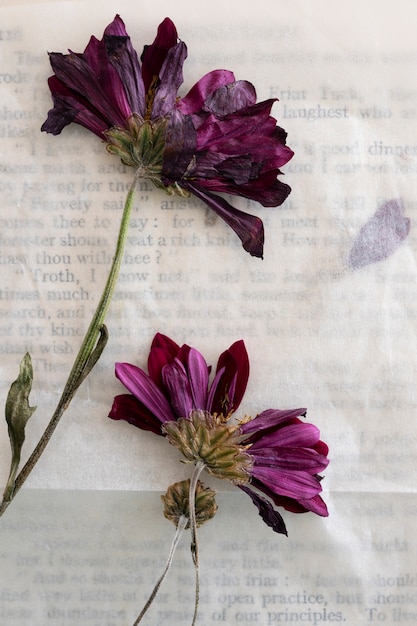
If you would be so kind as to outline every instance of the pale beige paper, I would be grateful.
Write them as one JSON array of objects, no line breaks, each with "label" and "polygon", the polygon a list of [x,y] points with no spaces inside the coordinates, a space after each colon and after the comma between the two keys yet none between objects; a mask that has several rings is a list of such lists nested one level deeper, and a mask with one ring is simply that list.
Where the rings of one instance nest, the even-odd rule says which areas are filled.
[{"label": "pale beige paper", "polygon": [[[416,324],[415,214],[416,209],[417,99],[415,20],[417,13],[413,2],[352,2],[342,6],[333,2],[180,2],[96,2],[1,3],[0,76],[0,230],[1,294],[0,300],[1,394],[4,399],[24,351],[30,349],[36,369],[32,402],[39,407],[27,431],[27,451],[35,443],[53,410],[106,275],[124,199],[133,174],[106,153],[98,139],[80,127],[68,127],[58,138],[39,133],[51,103],[46,83],[50,70],[46,51],[82,50],[92,33],[100,37],[105,26],[120,12],[137,49],[153,40],[157,24],[169,13],[188,47],[182,94],[208,70],[223,66],[255,84],[259,98],[280,97],[272,111],[286,131],[296,157],[283,169],[293,192],[283,207],[269,210],[234,198],[233,205],[261,216],[267,229],[264,261],[247,256],[232,232],[197,201],[181,202],[145,185],[139,190],[120,282],[108,319],[111,340],[97,368],[77,396],[27,485],[28,489],[158,491],[189,473],[163,439],[106,418],[114,395],[123,391],[112,373],[116,359],[145,365],[151,339],[158,330],[200,349],[211,364],[234,340],[244,338],[251,358],[251,376],[242,412],[254,415],[263,408],[304,406],[331,448],[331,461],[323,486],[332,511],[327,521],[304,516],[301,523],[286,515],[291,542],[297,543],[298,523],[332,554],[307,560],[316,574],[322,561],[335,573],[366,571],[365,581],[379,571],[387,573],[387,554],[395,574],[413,573],[417,436],[415,424]],[[357,233],[383,201],[400,197],[412,227],[408,239],[388,260],[353,271],[346,262]],[[0,435],[0,470],[6,480],[9,450],[5,427]],[[367,623],[370,600],[361,598],[361,614],[348,613],[348,624]],[[363,550],[347,551],[353,534],[363,536]],[[371,548],[375,532],[381,541],[394,542],[388,550]],[[292,564],[298,576],[306,556],[300,553]],[[238,509],[240,517],[253,506],[243,500]],[[253,533],[258,533],[261,521],[253,511]],[[350,593],[340,579],[339,593]],[[285,541],[269,532],[270,541]],[[416,603],[408,598],[407,611]]]}]

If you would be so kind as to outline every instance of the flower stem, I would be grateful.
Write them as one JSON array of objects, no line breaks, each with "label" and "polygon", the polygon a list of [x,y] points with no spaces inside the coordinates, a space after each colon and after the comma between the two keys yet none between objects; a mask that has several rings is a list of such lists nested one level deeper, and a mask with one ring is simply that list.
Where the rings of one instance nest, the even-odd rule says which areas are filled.
[{"label": "flower stem", "polygon": [[195,567],[195,575],[196,579],[195,590],[195,602],[192,626],[196,623],[199,604],[200,591],[199,574],[199,560],[197,534],[197,529],[195,505],[195,497],[196,489],[199,477],[205,466],[204,461],[198,461],[195,465],[194,472],[190,480],[189,497],[189,520],[191,535],[191,549],[193,560]]},{"label": "flower stem", "polygon": [[165,579],[171,566],[174,554],[182,534],[188,524],[189,520],[186,516],[181,516],[179,520],[174,538],[171,547],[165,568],[162,574],[156,583],[145,605],[132,626],[137,626],[140,622],[151,605],[157,594],[161,585]]},{"label": "flower stem", "polygon": [[34,450],[24,466],[14,481],[9,480],[3,496],[3,500],[0,505],[0,517],[7,508],[23,485],[45,449],[63,414],[68,407],[78,388],[91,371],[99,359],[108,339],[108,334],[104,322],[114,291],[122,261],[136,186],[141,173],[138,169],[127,194],[122,217],[115,252],[109,274],[100,300],[85,336],[64,388],[58,404],[52,417]]}]

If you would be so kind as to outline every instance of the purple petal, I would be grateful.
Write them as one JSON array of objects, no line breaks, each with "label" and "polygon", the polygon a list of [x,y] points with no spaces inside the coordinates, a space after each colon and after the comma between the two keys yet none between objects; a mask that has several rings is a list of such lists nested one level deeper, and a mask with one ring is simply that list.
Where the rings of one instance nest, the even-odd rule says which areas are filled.
[{"label": "purple petal", "polygon": [[284,422],[301,416],[305,416],[307,409],[305,408],[298,408],[296,409],[283,410],[273,409],[269,409],[262,412],[255,417],[255,418],[241,426],[241,430],[243,434],[246,434],[276,427]]},{"label": "purple petal", "polygon": [[300,471],[305,471],[311,474],[316,474],[322,471],[327,467],[329,460],[324,456],[317,453],[314,449],[296,448],[287,448],[277,447],[275,448],[262,448],[254,450],[250,447],[249,452],[254,458],[257,465],[273,467],[281,469]]},{"label": "purple petal", "polygon": [[177,104],[178,109],[185,114],[192,114],[201,110],[207,97],[221,86],[235,82],[235,78],[233,73],[227,70],[214,70],[201,78],[192,88],[185,97],[180,100]]},{"label": "purple petal", "polygon": [[299,499],[290,498],[280,495],[274,493],[263,484],[255,479],[252,480],[252,485],[267,495],[273,501],[276,506],[281,506],[290,512],[301,514],[299,513],[313,512],[322,516],[327,516],[328,514],[327,508],[320,495],[317,495],[312,498],[308,499],[299,498]]},{"label": "purple petal", "polygon": [[217,364],[215,377],[210,388],[207,410],[227,415],[231,410],[236,411],[241,402],[246,389],[249,376],[249,360],[245,345],[243,340],[239,340],[230,346],[228,350],[224,351],[220,356]]},{"label": "purple petal", "polygon": [[163,117],[169,114],[174,107],[176,100],[178,90],[183,81],[183,76],[182,69],[184,61],[187,56],[187,49],[185,43],[181,42],[170,49],[168,52],[159,74],[160,82],[156,90],[151,115],[152,118]]},{"label": "purple petal", "polygon": [[403,208],[401,200],[392,199],[379,207],[373,216],[361,229],[355,240],[349,255],[348,264],[351,268],[355,269],[384,260],[394,253],[405,239],[409,233],[410,227],[410,219],[403,217]]},{"label": "purple petal", "polygon": [[325,503],[319,495],[318,495],[313,498],[307,500],[299,499],[299,503],[309,511],[321,516],[325,517],[329,515],[327,507]]},{"label": "purple petal", "polygon": [[231,227],[241,240],[243,248],[253,256],[263,258],[264,231],[262,221],[257,217],[243,212],[235,208],[224,199],[205,190],[197,184],[185,180],[181,185],[189,190],[209,206]]},{"label": "purple petal", "polygon": [[254,86],[247,81],[242,80],[220,86],[215,92],[208,95],[205,102],[205,108],[218,115],[223,116],[233,113],[238,110],[256,104],[256,92]]},{"label": "purple petal", "polygon": [[207,364],[200,352],[192,348],[188,354],[187,364],[188,374],[193,400],[195,409],[206,410],[209,372]]},{"label": "purple petal", "polygon": [[254,492],[249,488],[244,486],[240,486],[240,489],[246,493],[252,500],[252,501],[258,509],[260,515],[264,522],[276,532],[288,536],[288,535],[284,521],[281,515],[272,506],[267,500]]},{"label": "purple petal", "polygon": [[178,417],[188,417],[194,406],[193,393],[190,385],[190,381],[184,366],[177,357],[174,361],[168,364],[163,368],[162,373],[163,381],[170,395],[171,403],[175,412]]},{"label": "purple petal", "polygon": [[179,180],[185,172],[195,152],[196,146],[196,132],[191,117],[183,114],[175,109],[170,116],[165,136],[165,143],[162,172],[161,176],[164,183],[167,186]]},{"label": "purple petal", "polygon": [[256,449],[268,447],[309,447],[313,446],[319,441],[320,433],[319,429],[312,424],[298,422],[298,423],[287,425],[266,434],[261,437],[254,442],[251,449]]},{"label": "purple petal", "polygon": [[252,475],[274,493],[287,497],[299,500],[300,498],[307,500],[315,496],[322,491],[319,480],[314,476],[302,471],[289,471],[267,467],[255,466],[252,469]]},{"label": "purple petal", "polygon": [[163,423],[172,420],[176,418],[167,400],[152,379],[148,376],[139,368],[133,365],[126,363],[116,363],[115,370],[117,377],[132,394],[150,411]]},{"label": "purple petal", "polygon": [[113,403],[112,408],[109,414],[109,418],[116,420],[123,420],[143,430],[147,430],[159,435],[163,436],[161,428],[162,425],[160,420],[142,405],[133,395],[127,394],[123,394],[115,397]]}]

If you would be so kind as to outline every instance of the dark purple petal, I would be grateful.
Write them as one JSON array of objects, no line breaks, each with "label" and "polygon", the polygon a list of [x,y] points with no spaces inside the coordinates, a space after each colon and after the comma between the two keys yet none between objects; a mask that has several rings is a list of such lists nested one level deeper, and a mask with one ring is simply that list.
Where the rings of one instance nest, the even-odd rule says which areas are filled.
[{"label": "dark purple petal", "polygon": [[180,348],[172,339],[158,332],[153,339],[148,359],[148,372],[153,381],[161,388],[163,383],[162,376],[162,370],[165,365],[173,361],[179,352]]},{"label": "dark purple petal", "polygon": [[192,88],[185,97],[178,101],[177,106],[180,111],[185,114],[192,114],[201,110],[205,102],[206,98],[220,87],[227,84],[233,83],[235,80],[234,74],[227,70],[214,70],[201,78]]},{"label": "dark purple petal", "polygon": [[176,416],[186,418],[195,407],[190,381],[184,366],[177,357],[174,361],[166,365],[162,371],[163,382],[168,391],[170,396],[170,400]]},{"label": "dark purple petal", "polygon": [[314,476],[302,471],[292,471],[254,465],[251,472],[253,477],[263,484],[274,493],[280,495],[291,498],[307,500],[317,495],[322,490],[318,479]]},{"label": "dark purple petal", "polygon": [[182,177],[188,167],[196,149],[196,131],[190,116],[183,115],[180,111],[174,110],[170,116],[165,135],[165,143],[162,174],[162,179],[166,187],[174,183]]},{"label": "dark purple petal", "polygon": [[142,75],[146,93],[155,77],[158,77],[163,64],[170,49],[177,44],[178,37],[176,27],[169,18],[165,18],[159,26],[155,40],[151,45],[145,46],[141,57],[142,65]]},{"label": "dark purple petal", "polygon": [[362,227],[355,240],[349,255],[348,264],[351,268],[355,269],[384,260],[394,253],[409,234],[410,226],[410,219],[403,217],[403,206],[401,200],[392,199],[379,207],[371,219]]},{"label": "dark purple petal", "polygon": [[145,112],[145,92],[140,65],[137,54],[132,45],[130,38],[127,34],[122,20],[117,16],[114,22],[106,28],[104,35],[107,56],[120,78],[124,88],[131,112],[135,112],[143,116]]},{"label": "dark purple petal", "polygon": [[212,384],[210,391],[210,411],[214,412],[228,414],[231,410],[236,411],[240,404],[246,390],[249,374],[249,359],[243,339],[232,344],[229,349],[223,352],[219,357],[216,369],[216,376]]},{"label": "dark purple petal", "polygon": [[246,486],[240,486],[240,489],[246,493],[252,500],[252,501],[258,509],[260,515],[264,522],[276,532],[288,536],[284,520],[278,511],[277,512],[266,499],[260,496]]},{"label": "dark purple petal", "polygon": [[243,212],[235,208],[224,199],[205,190],[198,185],[185,180],[181,185],[188,189],[209,206],[231,227],[241,240],[243,248],[253,256],[263,258],[264,231],[261,219],[257,217]]},{"label": "dark purple petal", "polygon": [[243,434],[256,433],[282,425],[284,422],[306,415],[307,409],[305,408],[299,408],[295,409],[283,410],[273,409],[269,409],[262,412],[255,417],[255,418],[241,426],[241,430]]},{"label": "dark purple petal", "polygon": [[181,42],[170,49],[162,66],[159,75],[160,81],[155,93],[151,115],[152,118],[163,117],[167,115],[173,110],[176,100],[178,90],[183,81],[183,76],[182,69],[184,61],[187,56],[187,49],[185,43]]},{"label": "dark purple petal", "polygon": [[115,369],[117,377],[132,394],[151,412],[163,423],[175,419],[175,415],[172,410],[167,400],[152,379],[139,368],[133,365],[126,363],[116,363]]},{"label": "dark purple petal", "polygon": [[123,394],[115,397],[113,403],[109,416],[111,419],[118,420],[123,420],[143,430],[147,430],[159,435],[163,435],[161,428],[162,425],[160,420],[143,405],[133,396],[129,394]]}]

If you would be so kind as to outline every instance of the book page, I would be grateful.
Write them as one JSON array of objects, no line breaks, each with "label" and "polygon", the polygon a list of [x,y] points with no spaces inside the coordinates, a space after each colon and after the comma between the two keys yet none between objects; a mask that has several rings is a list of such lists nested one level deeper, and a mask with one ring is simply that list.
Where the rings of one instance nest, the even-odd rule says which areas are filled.
[{"label": "book page", "polygon": [[[219,354],[240,338],[245,340],[252,369],[240,417],[271,408],[308,407],[307,419],[319,427],[332,459],[322,484],[330,518],[284,514],[290,536],[287,540],[264,528],[252,504],[217,481],[210,481],[221,494],[227,537],[234,539],[234,514],[250,522],[239,526],[250,559],[260,558],[258,535],[278,548],[279,566],[260,564],[253,575],[277,577],[273,593],[266,582],[249,584],[241,546],[229,551],[238,562],[230,570],[230,599],[218,600],[228,585],[209,582],[210,606],[204,615],[206,622],[286,624],[291,618],[281,614],[294,608],[300,622],[415,623],[415,550],[416,480],[415,375],[417,370],[415,228],[417,168],[417,94],[415,26],[416,9],[412,1],[402,0],[400,9],[387,2],[351,2],[344,6],[328,1],[195,2],[192,11],[187,1],[143,3],[93,1],[0,3],[0,185],[2,202],[0,208],[0,393],[4,403],[25,351],[31,353],[35,374],[30,404],[38,406],[26,429],[24,461],[42,434],[54,410],[103,288],[114,252],[123,205],[135,172],[106,151],[102,142],[84,128],[70,124],[57,138],[39,131],[52,104],[47,83],[51,72],[47,51],[83,51],[92,33],[101,38],[104,29],[119,12],[138,52],[154,39],[158,24],[169,14],[188,50],[181,96],[210,69],[225,68],[256,85],[258,100],[277,98],[272,111],[296,155],[283,169],[282,180],[293,188],[282,207],[265,208],[253,201],[227,197],[235,207],[261,217],[265,226],[264,260],[247,255],[235,234],[200,199],[169,196],[143,180],[138,186],[121,273],[106,321],[110,337],[101,359],[72,402],[20,496],[1,520],[17,546],[27,534],[20,522],[36,500],[47,504],[59,542],[71,497],[86,502],[87,515],[93,515],[95,503],[125,497],[127,510],[149,497],[154,504],[169,484],[189,476],[189,469],[164,439],[107,418],[114,396],[125,391],[114,375],[114,363],[122,360],[145,368],[152,338],[158,331],[198,349],[214,367]],[[10,596],[5,592],[1,611],[12,611],[17,599],[28,617],[8,617],[11,624],[128,623],[133,614],[93,617],[48,613],[56,603],[44,595],[49,585],[37,578],[29,562],[20,588],[25,563],[1,540],[13,573]],[[159,510],[141,522],[137,550],[158,541],[165,523]],[[58,601],[61,611],[83,606],[78,591],[57,583],[51,591],[71,595]],[[0,475],[7,481],[10,454],[6,423],[0,433]],[[215,519],[207,527],[208,546],[221,551]],[[29,542],[23,556],[46,568],[44,557]],[[132,576],[131,593],[142,602],[148,588]],[[72,539],[81,554],[91,528],[81,530]],[[30,514],[34,524],[48,524],[42,506]],[[109,575],[120,555],[116,544],[108,554]],[[95,569],[82,562],[79,573],[91,582]],[[188,618],[160,617],[160,623],[186,623]],[[272,594],[302,594],[285,603]],[[120,541],[132,534],[120,524]],[[325,599],[305,602],[302,593]],[[101,605],[93,592],[92,607]],[[97,534],[105,532],[95,519]]]}]

